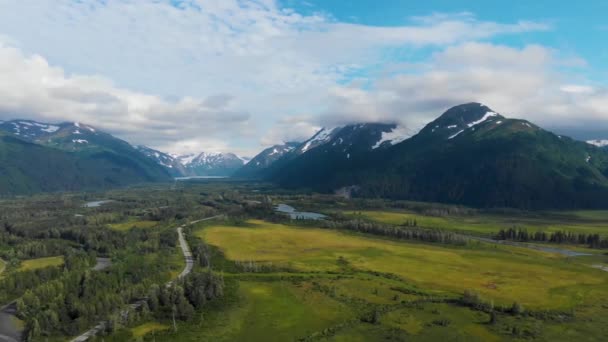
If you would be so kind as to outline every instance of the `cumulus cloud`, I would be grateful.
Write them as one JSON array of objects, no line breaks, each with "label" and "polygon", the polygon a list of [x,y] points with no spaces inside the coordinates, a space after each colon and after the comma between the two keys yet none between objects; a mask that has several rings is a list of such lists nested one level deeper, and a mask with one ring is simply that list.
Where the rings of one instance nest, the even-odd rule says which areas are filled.
[{"label": "cumulus cloud", "polygon": [[3,76],[0,80],[0,119],[29,118],[46,122],[75,121],[86,122],[121,136],[159,146],[170,146],[181,140],[187,140],[197,136],[198,146],[192,146],[193,149],[222,138],[222,132],[237,132],[246,130],[246,124],[249,119],[249,113],[234,110],[230,107],[229,98],[222,95],[214,96],[201,100],[185,97],[176,101],[167,101],[160,97],[117,87],[109,80],[102,77],[70,75],[66,74],[63,69],[51,66],[43,57],[36,55],[27,56],[17,49],[0,45],[0,72]]},{"label": "cumulus cloud", "polygon": [[[272,0],[245,1],[241,0],[160,0],[156,1],[130,0],[84,1],[59,0],[55,1],[0,1],[0,40],[17,49],[28,68],[30,74],[19,75],[23,90],[9,89],[2,105],[16,112],[51,118],[74,118],[102,126],[133,142],[165,148],[200,145],[191,148],[207,149],[206,141],[231,141],[225,148],[248,150],[250,155],[262,147],[255,142],[275,124],[285,127],[285,117],[322,112],[333,106],[338,98],[355,97],[356,89],[343,89],[339,86],[354,76],[393,62],[396,54],[423,48],[438,49],[472,40],[484,40],[501,35],[550,29],[546,24],[526,21],[503,23],[479,20],[471,13],[439,14],[415,18],[403,26],[383,27],[343,23],[323,14],[303,15],[282,7]],[[383,109],[373,112],[375,102],[364,98],[385,96],[380,94],[363,94],[360,105],[371,110],[369,115],[387,116]],[[261,140],[265,144],[275,139],[291,139],[290,134],[271,133]],[[51,81],[61,85],[53,85],[37,76],[43,69],[52,74]],[[302,125],[291,128],[293,138],[303,135],[295,131]],[[321,122],[307,122],[305,132]],[[13,82],[3,74],[5,85]],[[23,99],[33,97],[29,103]]]},{"label": "cumulus cloud", "polygon": [[481,102],[509,117],[524,118],[559,132],[582,131],[585,126],[592,126],[598,131],[608,131],[608,91],[604,88],[583,83],[577,84],[570,83],[567,73],[560,72],[564,65],[584,65],[576,59],[560,57],[557,51],[536,45],[515,48],[487,43],[464,43],[449,47],[435,54],[423,64],[413,67],[407,72],[375,80],[371,87],[364,88],[350,85],[331,88],[327,111],[315,118],[316,122],[329,125],[366,121],[395,122],[412,129],[419,129],[451,106],[468,102]]}]

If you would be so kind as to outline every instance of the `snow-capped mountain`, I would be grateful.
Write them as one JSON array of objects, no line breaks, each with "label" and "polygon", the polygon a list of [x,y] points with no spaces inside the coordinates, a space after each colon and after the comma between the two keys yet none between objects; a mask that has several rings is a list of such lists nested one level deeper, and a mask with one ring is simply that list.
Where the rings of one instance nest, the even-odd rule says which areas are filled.
[{"label": "snow-capped mountain", "polygon": [[178,156],[177,159],[191,175],[202,176],[231,176],[234,172],[242,167],[246,164],[247,158],[242,158],[232,153],[210,152],[203,152],[197,155],[193,154]]},{"label": "snow-capped mountain", "polygon": [[259,178],[266,174],[271,173],[293,160],[302,160],[302,164],[319,164],[318,168],[322,168],[355,159],[362,158],[368,153],[374,150],[381,150],[394,145],[408,138],[411,134],[409,130],[395,124],[373,123],[363,123],[334,127],[326,127],[321,129],[309,139],[301,143],[290,143],[283,145],[276,145],[264,150],[254,158],[248,165],[237,172],[236,176],[247,178]]},{"label": "snow-capped mountain", "polygon": [[230,176],[238,169],[244,166],[250,159],[238,156],[232,153],[226,153],[216,152],[210,153],[204,152],[197,154],[191,154],[179,155],[166,153],[144,146],[137,146],[138,150],[157,163],[167,169],[168,172],[175,177],[194,176],[221,176],[226,177]]},{"label": "snow-capped mountain", "polygon": [[0,184],[0,193],[22,193],[44,191],[95,189],[137,183],[170,180],[170,176],[165,169],[153,162],[128,143],[109,134],[98,130],[89,125],[73,122],[66,122],[58,124],[43,123],[29,120],[12,120],[0,123],[0,149],[4,154],[0,153],[0,163],[5,171],[2,176],[4,183]]},{"label": "snow-capped mountain", "polygon": [[[420,132],[419,135],[435,141],[444,140],[452,140],[462,135],[465,135],[478,129],[482,126],[488,125],[497,126],[505,122],[505,118],[479,103],[472,103],[466,105],[456,106],[451,108],[438,118],[425,126]],[[533,128],[533,125],[522,120],[522,127],[529,128]]]},{"label": "snow-capped mountain", "polygon": [[[285,187],[299,187],[324,192],[332,192],[339,188],[357,186],[357,195],[467,204],[475,206],[509,206],[527,208],[575,207],[579,205],[608,206],[608,185],[608,154],[584,143],[551,133],[526,120],[506,118],[484,105],[477,103],[468,103],[451,108],[412,136],[408,130],[389,124],[359,124],[321,130],[311,138],[275,162],[257,177]],[[590,143],[607,146],[605,142],[595,141]]]},{"label": "snow-capped mountain", "polygon": [[14,135],[22,139],[51,146],[60,148],[66,150],[79,150],[91,147],[91,136],[94,141],[96,136],[107,135],[106,133],[99,132],[91,126],[75,122],[67,122],[56,124],[43,123],[29,120],[12,120],[0,123],[0,130]]},{"label": "snow-capped mountain", "polygon": [[56,132],[62,127],[58,125],[46,124],[37,122],[29,120],[12,120],[10,121],[5,121],[0,123],[0,130],[8,132],[21,137],[25,139],[32,140],[42,136],[50,134]]},{"label": "snow-capped mountain", "polygon": [[287,154],[295,150],[295,149],[302,144],[298,142],[288,142],[286,143],[272,146],[264,150],[257,155],[235,173],[235,176],[246,178],[256,178],[257,175]]},{"label": "snow-capped mountain", "polygon": [[323,146],[327,150],[341,150],[346,153],[356,150],[371,150],[394,145],[406,139],[412,135],[411,131],[404,127],[395,124],[373,123],[363,123],[327,128],[323,128],[317,132],[314,136],[300,145],[294,152],[296,154],[302,154]]},{"label": "snow-capped mountain", "polygon": [[184,166],[176,157],[171,155],[142,145],[137,145],[136,149],[152,160],[166,169],[172,176],[176,177],[189,176],[188,170]]}]

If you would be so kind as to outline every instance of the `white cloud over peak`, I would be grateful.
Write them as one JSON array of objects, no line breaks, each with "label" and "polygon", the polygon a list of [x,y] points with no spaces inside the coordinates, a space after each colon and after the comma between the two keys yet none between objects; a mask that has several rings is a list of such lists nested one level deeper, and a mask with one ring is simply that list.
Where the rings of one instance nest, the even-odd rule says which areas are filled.
[{"label": "white cloud over peak", "polygon": [[381,121],[396,122],[414,129],[421,128],[451,106],[468,102],[481,102],[508,116],[528,119],[545,127],[563,131],[573,128],[581,129],[595,121],[594,128],[608,130],[608,92],[602,88],[581,84],[568,83],[568,75],[560,72],[562,65],[572,65],[570,58],[561,58],[557,51],[536,45],[515,48],[487,43],[470,42],[452,46],[434,54],[426,63],[411,67],[408,72],[377,79],[366,89],[356,86],[343,86],[332,88],[328,109],[316,119],[320,122],[335,124],[368,121]]},{"label": "white cloud over peak", "polygon": [[0,117],[5,119],[25,117],[46,122],[74,121],[90,123],[100,128],[134,140],[145,141],[152,145],[169,145],[173,142],[196,135],[214,138],[218,130],[230,130],[236,132],[244,130],[250,114],[231,109],[228,99],[216,96],[201,100],[185,97],[175,101],[167,101],[160,97],[117,87],[108,79],[98,76],[67,75],[63,69],[51,66],[43,57],[36,55],[27,56],[15,48],[0,45],[0,72],[3,76],[0,80]]}]

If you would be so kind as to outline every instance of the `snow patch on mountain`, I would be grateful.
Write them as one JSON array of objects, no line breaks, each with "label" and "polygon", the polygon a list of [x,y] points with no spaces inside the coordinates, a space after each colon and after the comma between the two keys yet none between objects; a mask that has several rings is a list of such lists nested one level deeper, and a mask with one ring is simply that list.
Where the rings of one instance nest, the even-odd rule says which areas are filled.
[{"label": "snow patch on mountain", "polygon": [[394,145],[399,143],[405,140],[411,136],[411,132],[406,128],[402,126],[398,126],[388,132],[382,132],[381,138],[371,149],[376,149],[386,142],[390,143],[390,145]]},{"label": "snow patch on mountain", "polygon": [[[467,129],[475,130],[475,126],[476,126],[494,117],[499,117],[499,114],[491,111],[487,111],[480,119],[468,123],[466,128],[460,130],[454,134],[450,135],[446,140],[450,140],[458,136],[462,133]],[[447,128],[451,129],[456,127],[456,125],[452,125],[447,127]],[[499,124],[503,121],[498,121]]]},{"label": "snow patch on mountain", "polygon": [[196,154],[186,154],[188,155],[183,155],[177,156],[177,159],[182,165],[187,166],[191,164],[192,162],[197,156]]},{"label": "snow patch on mountain", "polygon": [[310,148],[318,146],[329,141],[331,138],[332,133],[341,127],[326,128],[324,127],[308,141],[305,144],[301,149],[300,152],[303,153],[307,152]]},{"label": "snow patch on mountain", "polygon": [[608,140],[601,139],[598,139],[594,140],[588,140],[587,143],[593,145],[597,146],[598,147],[603,147],[608,146]]},{"label": "snow patch on mountain", "polygon": [[44,127],[40,130],[49,133],[53,133],[60,129],[60,127],[59,126],[51,125],[39,125],[40,127]]},{"label": "snow patch on mountain", "polygon": [[465,131],[463,130],[461,130],[456,133],[448,137],[448,140],[450,140],[454,138],[463,132]]},{"label": "snow patch on mountain", "polygon": [[470,128],[484,122],[490,118],[493,117],[498,116],[498,114],[490,111],[491,112],[488,112],[480,119],[472,122],[467,125]]}]

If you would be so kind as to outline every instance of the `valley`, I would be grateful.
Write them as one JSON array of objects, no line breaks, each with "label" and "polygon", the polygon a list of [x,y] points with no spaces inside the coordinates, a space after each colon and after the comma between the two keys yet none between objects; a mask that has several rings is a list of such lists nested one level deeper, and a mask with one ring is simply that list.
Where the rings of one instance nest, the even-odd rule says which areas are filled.
[{"label": "valley", "polygon": [[[4,302],[19,297],[16,312],[23,339],[65,341],[95,326],[99,320],[110,322],[90,340],[101,338],[106,341],[232,341],[236,340],[265,341],[270,335],[279,340],[349,341],[454,339],[459,340],[601,340],[606,332],[608,308],[608,249],[565,241],[525,242],[496,239],[499,232],[515,227],[531,232],[597,234],[606,239],[605,211],[505,211],[439,204],[367,199],[347,199],[333,195],[286,192],[269,184],[195,178],[175,184],[169,183],[89,194],[85,193],[48,194],[3,201],[0,255],[8,264],[0,279]],[[72,276],[97,289],[98,295],[108,296],[108,291],[118,291],[119,296],[95,311],[64,314],[58,311],[58,321],[52,325],[44,323],[54,306],[37,304],[32,298],[53,289],[26,277],[34,273],[50,278],[50,284],[69,283]],[[178,293],[185,293],[186,302],[157,285],[183,277],[184,261],[176,228],[180,227],[192,253],[191,275],[175,282]],[[198,303],[190,281],[221,281],[221,291]],[[86,305],[97,296],[76,283],[68,286],[81,295],[72,298],[76,305]],[[324,214],[322,219],[308,220],[275,210],[281,204],[302,212]],[[145,305],[122,318],[114,315],[143,296]],[[104,257],[104,268],[97,269],[95,260],[84,262],[88,256]],[[162,302],[175,299],[176,317]],[[17,289],[10,286],[14,281],[27,281]],[[167,298],[153,301],[155,290]],[[83,205],[101,200],[108,201],[98,206]],[[57,238],[44,237],[47,230]],[[0,334],[13,333],[4,327]],[[558,251],[577,252],[568,256]]]},{"label": "valley", "polygon": [[0,125],[0,172],[7,176],[0,183],[0,303],[8,304],[0,315],[0,341],[265,341],[271,338],[282,341],[479,340],[602,340],[608,325],[608,155],[599,141],[582,142],[556,135],[524,120],[506,118],[477,102],[454,106],[416,133],[394,124],[366,123],[322,128],[307,140],[271,146],[250,160],[231,153],[171,154],[129,143],[82,123],[47,124],[17,119]]},{"label": "valley", "polygon": [[49,0],[0,2],[0,342],[402,342],[409,341],[608,342],[608,52],[606,44],[608,1],[563,2],[311,0]]}]

